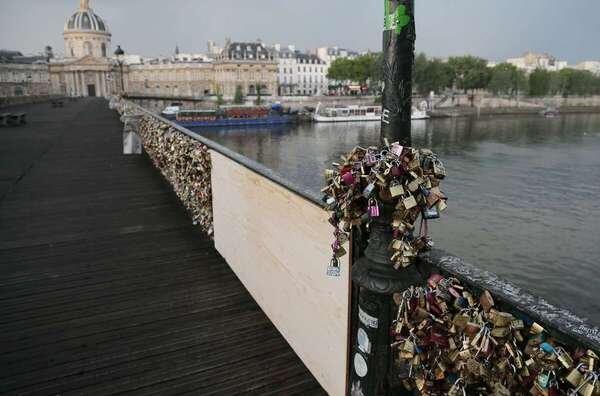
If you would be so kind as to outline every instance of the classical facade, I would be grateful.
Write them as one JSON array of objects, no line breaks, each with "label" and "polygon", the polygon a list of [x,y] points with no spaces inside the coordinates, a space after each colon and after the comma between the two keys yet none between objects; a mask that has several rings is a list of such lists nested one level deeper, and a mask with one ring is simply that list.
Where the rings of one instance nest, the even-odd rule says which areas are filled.
[{"label": "classical facade", "polygon": [[50,92],[50,80],[47,59],[43,57],[26,57],[17,51],[6,51],[0,50],[0,97],[5,98],[20,96],[47,96]]},{"label": "classical facade", "polygon": [[259,41],[255,42],[232,42],[228,41],[214,63],[214,85],[215,91],[228,98],[234,97],[236,91],[239,87],[243,95],[256,95],[260,92],[262,96],[276,95],[278,88],[277,83],[278,65],[272,50],[267,47]]},{"label": "classical facade", "polygon": [[327,74],[329,66],[325,61],[312,54],[305,54],[297,50],[292,45],[285,48],[274,46],[277,52],[279,95],[283,96],[290,95],[321,95],[328,92],[328,83]]},{"label": "classical facade", "polygon": [[537,69],[541,69],[549,71],[560,71],[568,66],[568,62],[559,60],[555,57],[546,53],[540,53],[528,52],[519,58],[509,58],[506,62],[515,66],[520,69],[530,73]]},{"label": "classical facade", "polygon": [[245,43],[228,41],[222,49],[217,47],[213,42],[209,44],[212,50],[209,54],[210,57],[176,55],[170,58],[145,60],[142,64],[129,65],[127,69],[128,93],[134,95],[173,97],[181,96],[199,98],[220,95],[225,99],[233,100],[238,86],[243,96],[255,96],[259,93],[263,96],[269,96],[277,93],[277,63],[271,50],[259,42]]},{"label": "classical facade", "polygon": [[51,62],[49,68],[51,79],[52,93],[57,95],[76,96],[102,96],[107,97],[121,89],[120,69],[115,66],[115,61],[109,57],[111,53],[111,34],[105,21],[92,10],[88,0],[80,0],[80,8],[68,18],[64,26],[63,36],[65,47],[65,58]]},{"label": "classical facade", "polygon": [[233,99],[238,88],[244,96],[262,95],[267,96],[278,93],[278,66],[272,50],[260,42],[227,42],[222,49],[213,42],[209,43],[209,55],[195,54],[180,54],[178,48],[174,57],[158,59],[145,59],[139,56],[121,55],[118,60],[112,56],[111,42],[112,36],[106,22],[91,8],[89,0],[80,0],[78,9],[66,20],[63,31],[65,58],[51,59],[45,65],[31,66],[0,67],[0,83],[7,82],[2,87],[3,91],[26,95],[44,91],[42,86],[33,88],[32,83],[46,79],[49,93],[54,95],[71,96],[98,96],[107,97],[120,93],[139,95],[171,97],[203,97],[220,95],[225,99]]},{"label": "classical facade", "polygon": [[163,97],[196,97],[212,95],[214,92],[214,72],[212,64],[200,61],[177,61],[167,60],[131,65],[128,68],[128,93],[141,95]]}]

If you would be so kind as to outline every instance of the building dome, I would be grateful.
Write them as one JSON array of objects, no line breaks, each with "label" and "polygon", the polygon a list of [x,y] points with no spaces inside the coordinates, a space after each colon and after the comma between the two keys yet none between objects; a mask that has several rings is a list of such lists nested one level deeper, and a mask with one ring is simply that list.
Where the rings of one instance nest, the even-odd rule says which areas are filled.
[{"label": "building dome", "polygon": [[104,58],[108,57],[110,52],[111,34],[106,23],[90,8],[89,0],[80,0],[79,10],[67,19],[64,29],[63,35],[65,43],[65,53],[67,58],[81,58],[87,56],[91,56],[99,58]]},{"label": "building dome", "polygon": [[64,32],[75,31],[83,31],[105,33],[109,32],[107,24],[103,20],[102,18],[93,12],[89,5],[89,0],[80,0],[80,7],[67,21],[64,28]]}]

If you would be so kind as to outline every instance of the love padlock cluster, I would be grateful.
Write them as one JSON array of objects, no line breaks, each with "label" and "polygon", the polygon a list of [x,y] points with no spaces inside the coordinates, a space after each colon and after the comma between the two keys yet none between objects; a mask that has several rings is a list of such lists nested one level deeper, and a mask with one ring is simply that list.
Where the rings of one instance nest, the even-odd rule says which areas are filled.
[{"label": "love padlock cluster", "polygon": [[[390,245],[391,259],[396,270],[410,265],[419,253],[429,249],[433,244],[427,233],[427,220],[439,218],[440,212],[445,211],[447,198],[440,188],[440,182],[447,176],[444,165],[431,150],[403,147],[398,143],[388,144],[382,149],[371,147],[367,148],[357,147],[341,158],[341,163],[333,163],[334,168],[325,171],[326,187],[322,190],[326,207],[331,213],[330,222],[334,227],[333,257],[328,273],[339,271],[339,258],[346,254],[343,244],[348,240],[351,228],[380,217],[384,207],[392,208],[391,223],[395,237]],[[414,236],[415,223],[421,217],[421,225],[418,237]]]},{"label": "love padlock cluster", "polygon": [[198,225],[209,235],[213,235],[212,195],[211,186],[211,163],[209,150],[206,146],[182,133],[169,125],[146,115],[140,122],[139,131],[145,150],[155,165],[172,186],[175,192],[192,217],[194,224]]},{"label": "love padlock cluster", "polygon": [[414,287],[393,297],[399,309],[391,330],[394,341],[391,346],[395,357],[390,378],[393,384],[417,391],[422,395],[486,395],[505,396],[530,394],[536,396],[576,395],[589,396],[600,395],[600,384],[598,380],[598,356],[593,350],[563,346],[537,323],[518,318],[512,314],[498,309],[491,294],[485,290],[478,298],[455,278],[445,278],[439,275],[431,275],[425,287]]}]

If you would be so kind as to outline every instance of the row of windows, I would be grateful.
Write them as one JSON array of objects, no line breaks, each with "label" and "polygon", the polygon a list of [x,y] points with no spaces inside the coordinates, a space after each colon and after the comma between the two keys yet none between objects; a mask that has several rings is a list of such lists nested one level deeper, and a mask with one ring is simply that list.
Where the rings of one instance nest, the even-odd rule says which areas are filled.
[{"label": "row of windows", "polygon": [[[314,81],[316,83],[322,83],[326,81],[326,80],[323,75],[319,76],[315,76]],[[283,80],[284,83],[288,83],[288,77],[284,75]],[[312,76],[309,76],[308,81],[309,83],[313,84],[313,80]],[[294,79],[295,80],[293,76],[290,76],[289,81],[290,83],[294,83]],[[306,77],[307,76],[303,76],[302,81],[304,83],[308,82]],[[300,82],[300,78],[298,78],[298,82]]]},{"label": "row of windows", "polygon": [[[293,72],[293,68],[289,68],[289,69],[284,67],[283,69],[283,73],[285,74],[289,73],[292,74]],[[314,72],[318,72],[322,73],[325,71],[324,68],[325,67],[315,67],[314,70]],[[297,68],[297,72],[307,72],[307,70],[306,66],[302,67],[298,66]],[[314,68],[310,67],[308,69],[309,74],[310,73],[312,73]]]},{"label": "row of windows", "polygon": [[16,72],[0,72],[0,82],[16,82],[23,83],[21,82],[29,83],[33,83],[48,82],[50,76],[46,73],[38,74],[40,73]]}]

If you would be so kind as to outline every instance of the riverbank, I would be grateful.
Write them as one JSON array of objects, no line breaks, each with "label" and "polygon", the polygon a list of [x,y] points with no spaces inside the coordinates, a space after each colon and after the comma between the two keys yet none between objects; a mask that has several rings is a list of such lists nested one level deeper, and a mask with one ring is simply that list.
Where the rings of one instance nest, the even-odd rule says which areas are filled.
[{"label": "riverbank", "polygon": [[[532,115],[538,115],[545,108],[537,107],[480,107],[458,106],[451,108],[446,107],[430,111],[430,116],[433,118],[470,117],[475,116],[509,116]],[[560,114],[575,114],[600,113],[600,106],[565,106],[556,108]]]}]

